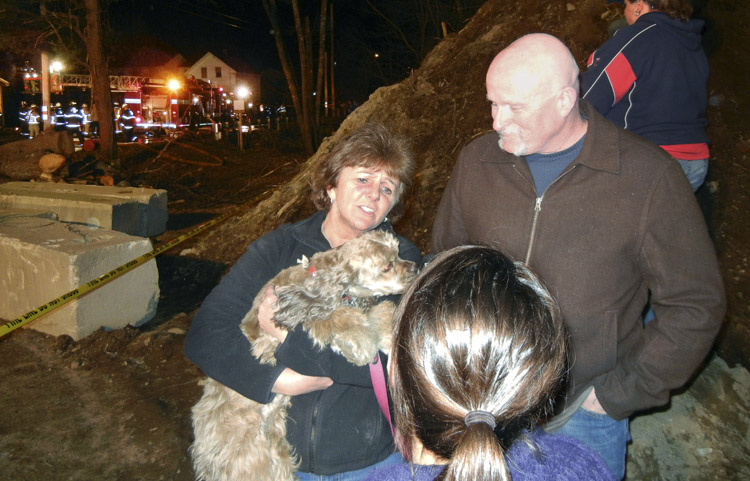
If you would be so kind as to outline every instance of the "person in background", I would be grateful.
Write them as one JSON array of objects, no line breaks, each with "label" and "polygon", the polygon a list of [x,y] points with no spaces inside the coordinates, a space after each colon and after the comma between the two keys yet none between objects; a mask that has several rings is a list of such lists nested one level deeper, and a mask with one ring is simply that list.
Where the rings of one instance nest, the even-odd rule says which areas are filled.
[{"label": "person in background", "polygon": [[613,476],[602,459],[583,443],[567,436],[546,433],[537,426],[552,410],[554,398],[563,386],[567,369],[568,345],[566,330],[556,302],[535,275],[523,264],[515,262],[498,250],[482,246],[461,246],[444,252],[431,261],[403,297],[395,314],[395,328],[389,368],[397,431],[397,443],[409,464],[392,465],[373,472],[368,479],[372,481],[429,481],[442,474],[441,480],[523,481],[572,480],[613,480]]},{"label": "person in background", "polygon": [[679,162],[694,192],[703,184],[708,170],[709,155],[708,138],[706,132],[707,85],[709,74],[708,62],[701,44],[701,35],[704,25],[704,20],[691,19],[692,7],[689,0],[609,0],[624,4],[624,18],[628,26],[619,29],[613,36],[591,55],[587,63],[587,69],[581,76],[581,95],[609,120],[656,143]]},{"label": "person in background", "polygon": [[32,139],[40,135],[41,116],[36,105],[32,104],[29,111],[27,118],[28,118],[28,126],[29,138]]},{"label": "person in background", "polygon": [[[283,341],[276,352],[277,365],[262,364],[251,353],[250,343],[240,330],[240,323],[263,285],[282,270],[298,263],[298,259],[339,246],[367,231],[375,229],[393,232],[390,220],[403,214],[405,194],[412,181],[415,165],[405,141],[393,135],[381,123],[368,123],[335,146],[313,175],[313,200],[319,211],[307,219],[290,225],[286,224],[256,240],[206,299],[196,315],[185,342],[185,354],[208,376],[256,402],[269,403],[277,393],[293,396],[287,422],[287,439],[301,461],[296,476],[302,480],[363,479],[371,467],[403,460],[395,451],[390,427],[379,406],[368,366],[356,366],[331,350],[317,348],[301,327],[292,331],[281,331],[273,324],[273,307],[276,301],[272,286],[267,291],[258,311],[261,328]],[[405,238],[399,236],[400,258],[420,263],[421,255],[417,247]]]},{"label": "person in background", "polygon": [[115,134],[122,132],[121,117],[121,108],[118,102],[113,102],[113,122],[115,130]]},{"label": "person in background", "polygon": [[84,136],[89,137],[91,134],[91,113],[87,104],[83,103],[80,110],[82,131]]},{"label": "person in background", "polygon": [[127,103],[123,103],[120,110],[120,119],[122,130],[123,135],[126,142],[132,142],[134,138],[133,134],[136,121],[135,116],[133,112],[129,107]]},{"label": "person in background", "polygon": [[19,119],[20,131],[21,135],[25,137],[29,137],[29,114],[30,110],[26,102],[22,101],[19,108],[18,119]]},{"label": "person in background", "polygon": [[67,131],[71,133],[73,137],[77,139],[80,144],[83,140],[81,133],[82,115],[75,101],[71,101],[68,110],[65,114],[66,127]]},{"label": "person in background", "polygon": [[[721,273],[703,215],[678,163],[656,145],[607,121],[587,101],[579,101],[578,67],[567,46],[551,35],[534,34],[519,38],[495,57],[487,71],[486,86],[495,132],[481,136],[462,149],[439,206],[433,230],[432,252],[439,252],[458,245],[483,243],[495,246],[534,269],[555,295],[570,333],[575,358],[566,399],[557,415],[546,423],[544,429],[570,435],[591,446],[607,463],[618,480],[624,477],[630,415],[669,402],[670,392],[688,381],[708,353],[721,326],[726,307]],[[645,327],[641,316],[650,294],[656,319]]]},{"label": "person in background", "polygon": [[90,114],[90,127],[89,132],[92,137],[97,137],[99,134],[99,114],[98,114],[96,102],[92,101],[91,109]]},{"label": "person in background", "polygon": [[65,131],[67,125],[66,116],[61,103],[57,102],[54,107],[53,112],[53,118],[55,131]]}]

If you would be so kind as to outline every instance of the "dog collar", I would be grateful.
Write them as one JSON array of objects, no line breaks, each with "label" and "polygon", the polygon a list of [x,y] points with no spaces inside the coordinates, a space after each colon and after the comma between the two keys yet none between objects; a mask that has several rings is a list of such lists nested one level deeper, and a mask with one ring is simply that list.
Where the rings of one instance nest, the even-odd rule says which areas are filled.
[{"label": "dog collar", "polygon": [[310,264],[307,269],[309,273],[312,277],[317,277],[318,275],[318,273],[314,265],[312,264]]}]

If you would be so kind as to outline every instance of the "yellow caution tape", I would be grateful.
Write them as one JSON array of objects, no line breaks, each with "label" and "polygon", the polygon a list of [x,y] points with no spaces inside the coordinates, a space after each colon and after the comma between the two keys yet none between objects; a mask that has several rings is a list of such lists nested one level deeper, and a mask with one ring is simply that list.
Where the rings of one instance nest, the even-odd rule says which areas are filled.
[{"label": "yellow caution tape", "polygon": [[107,273],[40,306],[15,319],[0,326],[0,337],[54,310],[83,295],[100,287],[142,264],[227,218],[239,211],[241,206],[206,222],[165,244],[112,270]]}]

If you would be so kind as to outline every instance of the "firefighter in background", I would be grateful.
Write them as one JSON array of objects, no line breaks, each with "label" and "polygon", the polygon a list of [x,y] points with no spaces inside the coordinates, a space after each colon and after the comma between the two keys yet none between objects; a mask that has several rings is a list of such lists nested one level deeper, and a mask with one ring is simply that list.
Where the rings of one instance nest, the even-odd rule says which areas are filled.
[{"label": "firefighter in background", "polygon": [[119,133],[121,130],[121,118],[120,120],[121,113],[121,109],[119,105],[119,103],[115,102],[113,104],[113,121],[115,130],[115,134]]},{"label": "firefighter in background", "polygon": [[130,142],[133,141],[133,132],[135,125],[136,120],[134,114],[127,104],[123,102],[120,112],[120,120],[122,127],[122,131],[126,142]]},{"label": "firefighter in background", "polygon": [[81,134],[81,130],[82,116],[79,110],[75,101],[71,101],[68,110],[65,114],[66,128],[73,136],[75,138],[81,143],[83,142]]},{"label": "firefighter in background", "polygon": [[84,136],[90,136],[91,132],[90,130],[91,116],[87,103],[82,104],[80,112],[82,121],[81,128],[82,132]]},{"label": "firefighter in background", "polygon": [[92,101],[92,105],[90,115],[90,133],[92,137],[99,135],[99,115],[97,109],[96,103]]},{"label": "firefighter in background", "polygon": [[62,131],[66,130],[66,118],[65,113],[60,102],[57,102],[54,107],[53,119],[54,125],[56,131]]},{"label": "firefighter in background", "polygon": [[40,134],[41,116],[36,105],[32,104],[29,111],[27,115],[28,128],[29,134],[29,138],[32,139],[36,137]]},{"label": "firefighter in background", "polygon": [[29,136],[29,108],[26,102],[22,100],[19,110],[18,119],[19,117],[20,132],[22,136],[27,137]]}]

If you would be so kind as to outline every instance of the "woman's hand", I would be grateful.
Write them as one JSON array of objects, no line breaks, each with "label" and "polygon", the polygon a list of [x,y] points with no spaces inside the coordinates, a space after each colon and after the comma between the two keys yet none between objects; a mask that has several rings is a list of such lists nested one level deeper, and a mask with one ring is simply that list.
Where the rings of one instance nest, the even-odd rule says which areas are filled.
[{"label": "woman's hand", "polygon": [[258,313],[259,324],[262,330],[283,343],[288,333],[287,329],[279,328],[274,321],[274,313],[278,310],[278,306],[276,304],[278,299],[275,293],[273,285],[270,285],[266,290],[259,306]]},{"label": "woman's hand", "polygon": [[319,377],[302,375],[288,368],[285,368],[275,382],[272,389],[272,392],[291,396],[304,394],[318,390],[322,390],[331,386],[333,382],[329,377]]}]

